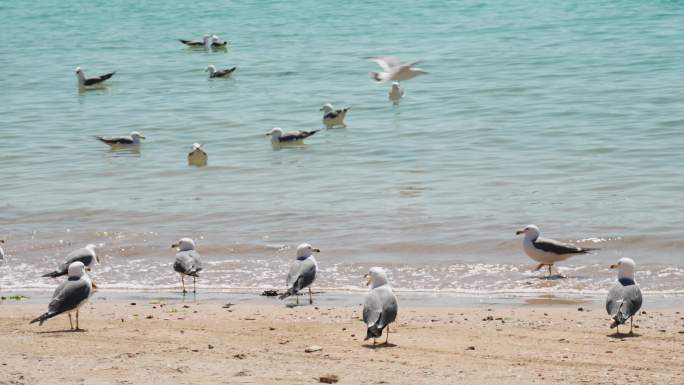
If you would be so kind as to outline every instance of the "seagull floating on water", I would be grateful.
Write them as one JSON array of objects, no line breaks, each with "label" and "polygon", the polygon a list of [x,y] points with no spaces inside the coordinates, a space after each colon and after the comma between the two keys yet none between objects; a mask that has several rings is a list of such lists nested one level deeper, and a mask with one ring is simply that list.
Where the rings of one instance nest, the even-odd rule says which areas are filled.
[{"label": "seagull floating on water", "polygon": [[599,249],[595,248],[582,248],[571,244],[565,243],[550,239],[540,237],[540,232],[537,226],[530,224],[523,229],[516,232],[516,235],[524,234],[523,246],[526,253],[529,257],[539,263],[535,270],[539,270],[544,266],[548,266],[550,276],[552,273],[552,266],[557,262],[562,261],[576,254],[583,254]]},{"label": "seagull floating on water", "polygon": [[228,44],[228,42],[221,39],[216,35],[215,34],[211,36],[212,42],[211,44],[212,48],[225,48]]},{"label": "seagull floating on water", "polygon": [[182,288],[183,294],[187,293],[184,283],[184,276],[193,276],[193,293],[196,293],[196,278],[199,277],[198,273],[203,269],[200,254],[195,249],[196,247],[194,241],[190,238],[182,238],[170,247],[178,249],[173,267],[174,271],[178,272],[181,276]]},{"label": "seagull floating on water", "polygon": [[140,132],[134,131],[128,136],[112,137],[95,136],[97,139],[111,146],[134,145],[139,145],[145,137]]},{"label": "seagull floating on water", "polygon": [[79,330],[79,308],[87,301],[94,291],[92,282],[85,271],[85,265],[81,262],[77,261],[68,266],[68,279],[60,284],[53,293],[51,302],[49,304],[48,311],[30,322],[31,324],[37,322],[41,325],[48,319],[56,316],[65,312],[69,314],[70,328],[74,330],[71,313],[75,311],[76,321],[76,330]]},{"label": "seagull floating on water", "polygon": [[92,244],[85,245],[85,247],[75,250],[68,254],[64,261],[53,271],[42,275],[42,277],[48,277],[55,278],[61,276],[66,275],[71,264],[75,262],[81,262],[87,270],[91,270],[94,265],[100,262],[96,252],[96,245]]},{"label": "seagull floating on water", "polygon": [[396,81],[392,83],[392,86],[388,94],[388,96],[389,100],[393,102],[394,105],[398,105],[403,97],[405,93],[405,92],[400,86],[400,82]]},{"label": "seagull floating on water", "polygon": [[298,246],[296,250],[296,258],[295,263],[291,266],[286,281],[287,291],[279,296],[280,300],[292,295],[296,295],[296,303],[299,304],[298,295],[299,291],[308,288],[310,304],[312,304],[312,294],[310,285],[315,281],[318,269],[318,265],[312,253],[321,251],[317,248],[313,248],[310,244],[305,243]]},{"label": "seagull floating on water", "polygon": [[611,269],[618,269],[618,280],[609,291],[606,300],[606,309],[613,321],[610,328],[617,328],[617,334],[619,334],[619,325],[623,324],[630,318],[630,334],[633,334],[633,316],[640,310],[643,300],[640,288],[634,279],[635,263],[631,258],[621,258],[618,263],[610,266]]},{"label": "seagull floating on water", "polygon": [[365,276],[368,280],[367,284],[372,288],[366,297],[363,310],[363,320],[367,327],[367,335],[364,340],[373,339],[375,344],[377,338],[381,337],[383,329],[387,326],[386,343],[388,343],[389,333],[389,324],[395,321],[397,316],[398,310],[397,300],[388,281],[385,271],[379,267],[372,267]]},{"label": "seagull floating on water", "polygon": [[344,119],[347,113],[352,107],[348,107],[343,109],[339,109],[335,110],[332,104],[326,103],[321,107],[320,111],[324,111],[324,115],[322,120],[326,128],[333,128],[336,126],[340,126],[343,128],[347,127],[345,123],[344,124]]},{"label": "seagull floating on water", "polygon": [[218,70],[217,69],[213,64],[210,64],[205,71],[210,73],[209,74],[209,78],[221,78],[230,76],[236,69],[238,67],[233,67],[228,69]]},{"label": "seagull floating on water", "polygon": [[204,35],[201,41],[186,40],[180,39],[179,40],[179,41],[189,47],[194,48],[198,48],[209,47],[210,43],[211,36],[209,35]]},{"label": "seagull floating on water", "polygon": [[188,154],[188,164],[194,166],[206,166],[208,161],[208,156],[206,152],[202,149],[200,143],[195,143],[192,146],[192,150]]},{"label": "seagull floating on water", "polygon": [[285,144],[303,144],[303,140],[308,137],[313,135],[320,130],[307,131],[299,130],[297,131],[285,132],[280,128],[276,127],[266,134],[271,136],[271,141],[272,145],[277,146]]},{"label": "seagull floating on water", "polygon": [[83,88],[95,86],[100,84],[112,77],[116,73],[114,72],[109,73],[96,77],[86,78],[81,68],[77,67],[75,70],[76,76],[77,74],[79,88]]},{"label": "seagull floating on water", "polygon": [[387,56],[383,57],[375,57],[368,59],[376,63],[382,68],[383,72],[371,72],[370,75],[376,82],[393,81],[401,81],[408,80],[420,75],[427,74],[427,72],[419,68],[413,66],[418,63],[417,61],[408,63],[401,63],[399,58],[391,56]]}]

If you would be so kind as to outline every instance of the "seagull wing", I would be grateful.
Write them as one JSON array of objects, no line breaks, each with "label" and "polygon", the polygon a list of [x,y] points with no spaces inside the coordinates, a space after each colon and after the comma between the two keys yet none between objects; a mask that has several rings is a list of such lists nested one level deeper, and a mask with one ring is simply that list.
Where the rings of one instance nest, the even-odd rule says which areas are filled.
[{"label": "seagull wing", "polygon": [[288,290],[294,295],[304,288],[308,287],[314,281],[316,273],[316,264],[310,259],[308,258],[304,260],[296,260],[290,269],[287,278],[287,284]]},{"label": "seagull wing", "polygon": [[176,258],[173,267],[176,272],[187,275],[194,276],[198,276],[198,273],[203,269],[199,253],[193,249],[188,251],[183,251],[176,254]]},{"label": "seagull wing", "polygon": [[111,77],[116,73],[114,72],[111,73],[105,74],[97,77],[89,78],[85,79],[84,84],[86,86],[90,86],[103,82]]},{"label": "seagull wing", "polygon": [[541,250],[552,253],[560,255],[565,254],[569,254],[586,253],[594,249],[585,248],[581,248],[571,244],[565,243],[560,242],[552,239],[548,239],[540,237],[533,241],[534,247]]},{"label": "seagull wing", "polygon": [[393,68],[399,66],[401,63],[399,58],[391,56],[387,56],[383,57],[375,57],[368,59],[378,64],[383,70],[387,72],[391,72]]},{"label": "seagull wing", "polygon": [[622,279],[614,284],[607,296],[606,301],[606,310],[610,316],[614,319],[617,324],[623,324],[625,321],[638,312],[641,307],[643,300],[641,291],[638,285],[633,281],[629,279]]}]

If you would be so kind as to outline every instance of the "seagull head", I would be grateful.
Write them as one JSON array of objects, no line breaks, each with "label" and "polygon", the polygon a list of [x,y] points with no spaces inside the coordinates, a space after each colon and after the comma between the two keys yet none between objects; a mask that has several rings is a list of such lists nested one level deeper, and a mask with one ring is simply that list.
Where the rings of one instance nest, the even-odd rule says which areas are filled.
[{"label": "seagull head", "polygon": [[400,87],[400,83],[396,81],[395,80],[392,84],[392,90],[394,90],[398,91]]},{"label": "seagull head", "polygon": [[75,72],[77,74],[83,73],[82,72],[82,71],[81,67],[76,67]]},{"label": "seagull head", "polygon": [[334,109],[332,105],[333,104],[327,103],[321,107],[320,111],[322,111],[327,114],[328,113],[333,111]]},{"label": "seagull head", "polygon": [[68,268],[68,277],[71,278],[81,278],[85,273],[85,265],[81,262],[80,261],[76,261],[76,262],[71,263]]},{"label": "seagull head", "polygon": [[380,267],[371,267],[368,272],[364,276],[367,280],[366,286],[370,286],[373,288],[381,286],[388,283],[388,279],[386,273],[384,269]]},{"label": "seagull head", "polygon": [[536,239],[540,234],[540,230],[539,229],[536,225],[531,224],[520,230],[516,231],[516,235],[525,234],[525,237],[528,238]]},{"label": "seagull head", "polygon": [[201,144],[197,143],[193,143],[192,148],[193,152],[195,150],[197,150],[201,148]]},{"label": "seagull head", "polygon": [[194,241],[190,238],[184,237],[186,238],[181,238],[178,242],[171,245],[172,248],[178,248],[180,252],[181,251],[186,251],[193,250],[195,249],[195,245]]},{"label": "seagull head", "polygon": [[94,244],[87,244],[84,248],[90,251],[91,251],[95,258],[95,260],[99,265],[100,261],[98,254],[97,256],[96,250],[97,246]]},{"label": "seagull head", "polygon": [[283,133],[284,133],[282,129],[278,127],[274,127],[276,128],[272,128],[270,132],[265,135],[269,136],[273,136],[271,137],[275,140],[283,135]]},{"label": "seagull head", "polygon": [[212,74],[216,72],[216,68],[213,64],[209,64],[211,65],[208,65],[206,70],[204,71],[206,72],[210,72],[208,73]]},{"label": "seagull head", "polygon": [[142,139],[146,139],[146,137],[139,132],[137,131],[132,131],[130,135],[134,142],[139,142],[141,138]]},{"label": "seagull head", "polygon": [[635,262],[630,258],[624,257],[619,259],[618,263],[610,265],[610,269],[618,269],[618,279],[627,278],[634,280],[635,266]]},{"label": "seagull head", "polygon": [[320,252],[320,249],[314,248],[309,244],[307,243],[303,243],[298,246],[296,250],[296,254],[298,259],[301,258],[306,258],[312,255],[313,252]]}]

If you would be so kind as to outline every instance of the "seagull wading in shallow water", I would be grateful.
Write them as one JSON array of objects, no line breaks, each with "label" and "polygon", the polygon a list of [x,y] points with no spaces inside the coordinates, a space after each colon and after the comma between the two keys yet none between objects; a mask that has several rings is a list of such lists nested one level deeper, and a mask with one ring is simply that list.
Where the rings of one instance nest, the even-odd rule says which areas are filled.
[{"label": "seagull wading in shallow water", "polygon": [[187,293],[184,283],[184,276],[193,276],[193,293],[196,293],[196,278],[199,277],[198,273],[203,269],[200,254],[195,249],[195,244],[193,240],[189,238],[182,238],[176,243],[172,244],[171,248],[177,248],[178,250],[173,267],[174,271],[180,274],[182,285],[182,293]]},{"label": "seagull wading in shallow water", "polygon": [[373,339],[373,344],[376,344],[376,339],[381,337],[383,329],[387,326],[387,331],[385,344],[388,344],[389,332],[389,324],[395,321],[398,313],[398,305],[397,300],[390,286],[384,269],[377,267],[372,267],[364,277],[368,279],[367,286],[371,287],[370,292],[366,295],[363,311],[363,320],[367,327],[367,335],[364,340]]},{"label": "seagull wading in shallow water", "polygon": [[640,310],[643,300],[641,290],[635,280],[635,262],[629,258],[621,258],[618,263],[610,266],[611,269],[618,269],[618,279],[609,292],[606,299],[606,309],[613,321],[610,328],[617,328],[617,334],[619,334],[619,325],[623,324],[630,318],[630,334],[633,334],[633,316]]},{"label": "seagull wading in shallow water", "polygon": [[299,145],[303,144],[303,140],[308,137],[313,135],[320,130],[305,131],[299,130],[297,131],[285,132],[280,128],[276,127],[266,134],[267,136],[271,136],[271,144],[275,147],[282,145],[290,144]]},{"label": "seagull wading in shallow water", "polygon": [[400,101],[403,97],[405,93],[403,89],[400,86],[399,82],[396,81],[392,83],[392,86],[388,94],[388,99],[394,103],[392,104],[398,105]]},{"label": "seagull wading in shallow water", "polygon": [[113,76],[115,72],[108,73],[97,77],[86,78],[81,68],[77,67],[75,70],[76,75],[78,79],[78,84],[80,88],[90,87],[98,85],[102,83]]},{"label": "seagull wading in shallow water", "polygon": [[333,128],[336,126],[340,126],[343,128],[347,127],[345,123],[344,124],[344,119],[347,113],[352,107],[348,107],[343,109],[339,109],[335,110],[331,103],[326,103],[321,107],[320,111],[323,111],[324,115],[322,120],[326,128]]},{"label": "seagull wading in shallow water", "polygon": [[68,266],[68,279],[59,285],[54,292],[48,307],[48,311],[30,322],[31,324],[37,322],[41,325],[48,319],[56,316],[65,312],[69,314],[70,328],[74,330],[71,313],[75,311],[76,321],[76,326],[75,330],[79,330],[79,309],[89,298],[93,292],[93,288],[91,280],[85,271],[85,265],[81,262],[74,262]]},{"label": "seagull wading in shallow water", "polygon": [[67,255],[62,264],[61,264],[53,271],[42,275],[42,277],[49,277],[54,278],[65,275],[67,274],[70,265],[75,262],[81,262],[89,272],[95,264],[99,264],[100,262],[96,252],[96,245],[92,244],[89,244],[84,247],[73,251]]},{"label": "seagull wading in shallow water", "polygon": [[296,303],[299,304],[298,295],[299,291],[305,288],[308,288],[310,304],[312,304],[312,294],[310,285],[313,283],[317,275],[318,265],[312,254],[314,252],[320,252],[320,250],[314,248],[309,244],[304,243],[298,246],[296,250],[296,259],[294,263],[291,267],[286,280],[287,291],[279,296],[280,300],[292,295],[296,295]]},{"label": "seagull wading in shallow water", "polygon": [[571,244],[565,243],[550,239],[540,237],[540,232],[537,226],[530,224],[523,229],[516,232],[516,235],[524,234],[523,247],[526,254],[532,259],[540,263],[535,270],[539,270],[544,266],[548,266],[550,276],[552,273],[552,266],[557,262],[562,261],[576,254],[583,254],[599,249],[595,248],[582,248]]},{"label": "seagull wading in shallow water", "polygon": [[111,146],[116,146],[139,145],[142,143],[142,139],[147,139],[140,132],[134,131],[128,136],[112,137],[95,136],[97,139]]},{"label": "seagull wading in shallow water", "polygon": [[399,58],[391,56],[384,57],[374,57],[369,59],[379,65],[384,72],[370,72],[371,78],[378,82],[393,81],[402,81],[411,79],[420,75],[427,74],[428,72],[413,66],[419,62],[401,63]]}]

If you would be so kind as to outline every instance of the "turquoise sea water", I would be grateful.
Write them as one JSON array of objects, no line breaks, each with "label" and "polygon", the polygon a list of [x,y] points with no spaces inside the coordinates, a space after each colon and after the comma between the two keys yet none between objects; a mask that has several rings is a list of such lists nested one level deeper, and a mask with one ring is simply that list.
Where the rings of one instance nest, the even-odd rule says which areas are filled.
[{"label": "turquoise sea water", "polygon": [[[352,3],[239,1],[200,4],[154,1],[90,2],[86,4],[40,0],[0,2],[0,134],[0,234],[9,255],[0,268],[0,287],[51,287],[55,282],[37,277],[72,249],[90,241],[100,245],[103,262],[93,273],[104,288],[169,288],[178,282],[170,267],[174,252],[168,246],[182,235],[195,238],[208,266],[202,286],[218,288],[260,288],[280,285],[296,244],[306,241],[322,249],[320,287],[350,289],[360,287],[359,275],[371,265],[387,266],[397,288],[475,293],[601,293],[615,276],[606,267],[623,255],[637,260],[641,285],[652,293],[684,295],[684,216],[684,49],[684,3],[677,1],[620,1],[597,3],[566,1],[477,2],[409,1]],[[569,279],[539,281],[513,232],[528,223],[538,224],[546,236],[602,248],[597,254],[575,257],[559,265]],[[378,68],[365,57],[392,54],[407,60],[419,60],[429,74],[403,83],[407,95],[397,108],[387,100],[388,84],[375,84],[367,75]],[[288,130],[321,128],[320,105],[353,106],[346,120],[348,129],[323,130],[307,140],[305,148],[274,151],[264,133],[277,126]],[[148,137],[140,151],[111,151],[92,136],[127,134],[136,129]],[[186,49],[177,39],[198,39],[209,32],[232,42],[228,51],[207,51]],[[78,93],[74,68],[79,66],[90,76],[117,71],[105,89]],[[209,154],[208,168],[187,167],[186,154],[193,142],[202,143]],[[204,70],[208,64],[239,67],[230,80],[209,80]]]}]

